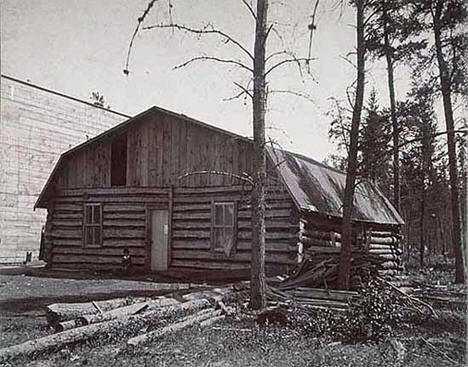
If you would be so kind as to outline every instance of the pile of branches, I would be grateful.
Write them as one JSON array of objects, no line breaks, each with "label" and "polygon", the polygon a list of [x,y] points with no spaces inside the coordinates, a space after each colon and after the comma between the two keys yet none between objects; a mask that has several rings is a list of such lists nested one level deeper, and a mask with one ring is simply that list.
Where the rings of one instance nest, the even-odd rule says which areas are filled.
[{"label": "pile of branches", "polygon": [[[297,287],[336,288],[339,268],[339,256],[329,256],[325,259],[317,263],[317,259],[306,258],[297,268],[292,274],[278,285],[278,289],[283,290],[292,289]],[[386,260],[377,255],[363,251],[361,252],[354,252],[351,260],[350,279],[350,285],[351,289],[357,289],[361,288],[363,284],[380,275],[380,270],[382,265]]]}]

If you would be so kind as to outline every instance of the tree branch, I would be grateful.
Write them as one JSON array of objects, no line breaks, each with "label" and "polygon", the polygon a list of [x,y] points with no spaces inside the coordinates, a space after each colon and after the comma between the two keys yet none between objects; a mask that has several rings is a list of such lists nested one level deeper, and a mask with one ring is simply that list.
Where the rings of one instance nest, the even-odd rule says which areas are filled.
[{"label": "tree branch", "polygon": [[142,15],[138,19],[138,23],[131,38],[131,39],[128,50],[127,55],[125,67],[123,71],[124,74],[127,75],[129,74],[129,61],[131,52],[135,38],[139,30],[142,23],[150,11],[154,4],[157,0],[151,0],[148,4],[147,8],[145,10]]},{"label": "tree branch", "polygon": [[235,60],[227,59],[221,59],[216,57],[208,56],[199,56],[191,59],[183,63],[173,67],[173,70],[179,69],[184,67],[194,62],[199,61],[214,61],[222,63],[227,63],[236,65],[247,70],[252,73],[253,73],[253,69],[252,69],[240,62]]},{"label": "tree branch", "polygon": [[279,62],[268,69],[265,73],[265,77],[275,69],[278,68],[278,67],[288,63],[294,63],[298,64],[299,69],[301,67],[300,63],[301,61],[305,61],[307,62],[311,60],[312,59],[304,58],[292,58],[294,59],[289,59],[283,60],[280,62]]},{"label": "tree branch", "polygon": [[257,21],[257,17],[253,9],[249,3],[245,0],[241,0],[243,3],[247,8],[254,19],[256,21]]},{"label": "tree branch", "polygon": [[214,30],[211,25],[207,25],[207,27],[211,27],[210,29],[196,29],[188,27],[183,25],[175,24],[161,24],[157,25],[148,26],[143,28],[145,30],[149,30],[155,28],[162,28],[162,29],[166,28],[175,29],[201,35],[204,34],[217,34],[236,45],[240,49],[247,55],[248,55],[251,60],[255,60],[253,56],[242,44],[227,34],[222,31],[215,29]]},{"label": "tree branch", "polygon": [[296,96],[301,97],[310,101],[310,102],[314,102],[314,101],[311,96],[305,93],[298,92],[289,90],[270,90],[269,93],[288,94]]}]

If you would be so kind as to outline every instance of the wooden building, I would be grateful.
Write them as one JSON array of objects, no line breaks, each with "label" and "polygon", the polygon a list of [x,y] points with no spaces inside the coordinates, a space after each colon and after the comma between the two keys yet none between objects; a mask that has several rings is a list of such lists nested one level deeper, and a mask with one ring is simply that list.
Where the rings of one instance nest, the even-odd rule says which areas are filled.
[{"label": "wooden building", "polygon": [[[47,208],[48,213],[44,241],[44,257],[52,268],[71,268],[109,270],[121,268],[123,249],[129,248],[134,266],[143,271],[194,270],[247,270],[250,262],[251,228],[250,187],[244,181],[234,176],[252,175],[252,140],[214,127],[180,114],[154,107],[62,154],[38,199],[34,208]],[[268,154],[268,170],[266,224],[266,266],[270,272],[284,271],[300,261],[303,250],[301,242],[305,228],[339,233],[341,195],[343,191],[345,174],[310,159],[293,153],[269,149]],[[392,234],[399,232],[402,220],[391,205],[374,186],[367,182],[357,187],[355,229],[381,231]],[[230,175],[207,174],[206,171],[226,172]],[[334,240],[327,245],[337,245]]]},{"label": "wooden building", "polygon": [[46,210],[32,210],[40,192],[62,152],[126,120],[129,116],[94,105],[89,102],[2,74],[1,78],[0,155],[0,263],[10,263],[24,261],[26,253],[32,253],[32,259],[37,259],[40,245],[41,231],[46,219]]}]

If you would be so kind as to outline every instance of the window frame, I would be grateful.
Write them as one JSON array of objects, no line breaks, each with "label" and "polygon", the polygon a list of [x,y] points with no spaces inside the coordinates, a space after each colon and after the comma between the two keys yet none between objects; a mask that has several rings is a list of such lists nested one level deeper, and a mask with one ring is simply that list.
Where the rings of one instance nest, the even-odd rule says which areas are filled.
[{"label": "window frame", "polygon": [[[103,240],[103,212],[101,203],[84,203],[83,206],[83,247],[88,248],[98,248],[102,246]],[[100,239],[99,243],[96,243],[95,238],[95,231],[93,231],[93,243],[91,244],[87,243],[87,228],[99,228],[100,235]],[[87,223],[86,211],[88,207],[92,208],[91,215],[92,223]],[[94,218],[95,208],[99,208],[99,213],[100,223],[94,223]]]},{"label": "window frame", "polygon": [[[225,250],[224,247],[217,247],[215,234],[217,229],[223,228],[227,228],[231,229],[232,233],[232,241],[233,241],[230,253],[227,257],[232,256],[236,252],[237,244],[237,232],[238,210],[238,206],[237,201],[216,201],[212,200],[211,205],[211,231],[210,236],[211,242],[211,251],[225,254]],[[233,216],[231,225],[223,224],[216,224],[216,206],[222,205],[224,210],[224,205],[232,205],[232,216]]]}]

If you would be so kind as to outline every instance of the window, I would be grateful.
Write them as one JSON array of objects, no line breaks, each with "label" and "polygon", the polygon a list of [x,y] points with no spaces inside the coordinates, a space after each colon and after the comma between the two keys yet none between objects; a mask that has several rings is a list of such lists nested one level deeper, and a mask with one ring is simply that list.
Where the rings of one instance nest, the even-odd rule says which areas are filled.
[{"label": "window", "polygon": [[230,255],[236,243],[236,218],[236,206],[234,202],[226,202],[220,203],[212,202],[212,249],[215,251],[220,251],[224,252],[226,256]]},{"label": "window", "polygon": [[85,204],[84,209],[84,246],[100,246],[102,243],[102,213],[101,204]]},{"label": "window", "polygon": [[113,139],[111,149],[111,186],[126,186],[127,164],[127,136],[128,135],[124,134]]}]

